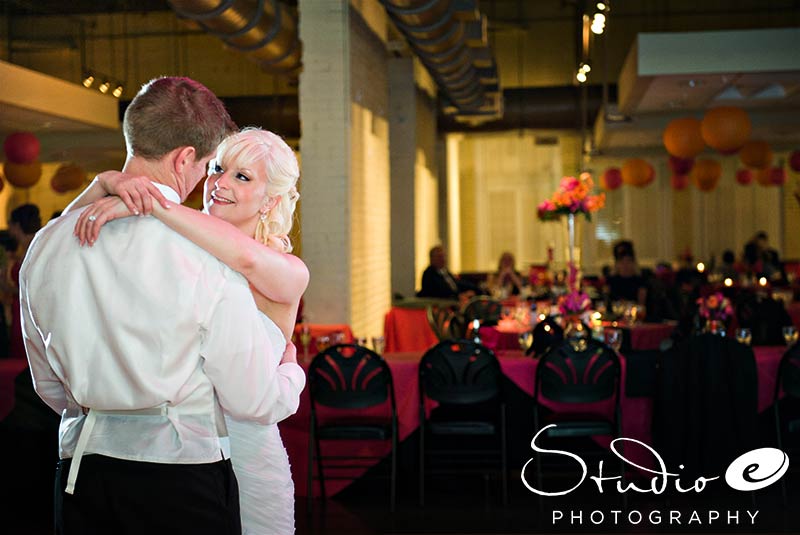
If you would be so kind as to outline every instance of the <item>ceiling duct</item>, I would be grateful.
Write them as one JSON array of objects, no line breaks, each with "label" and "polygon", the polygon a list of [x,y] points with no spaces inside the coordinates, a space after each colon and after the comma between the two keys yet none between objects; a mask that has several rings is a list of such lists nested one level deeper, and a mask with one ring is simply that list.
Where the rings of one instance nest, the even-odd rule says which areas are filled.
[{"label": "ceiling duct", "polygon": [[267,72],[279,74],[297,71],[301,66],[301,44],[298,36],[297,23],[286,7],[277,0],[168,0],[171,7],[180,17],[194,21],[210,34],[214,35],[231,47],[243,52]]},{"label": "ceiling duct", "polygon": [[502,117],[503,103],[495,61],[488,46],[486,17],[477,9],[477,0],[380,0],[392,21],[408,41],[411,48],[425,66],[439,87],[444,103],[443,110],[446,114],[473,118],[484,116],[489,119]]}]

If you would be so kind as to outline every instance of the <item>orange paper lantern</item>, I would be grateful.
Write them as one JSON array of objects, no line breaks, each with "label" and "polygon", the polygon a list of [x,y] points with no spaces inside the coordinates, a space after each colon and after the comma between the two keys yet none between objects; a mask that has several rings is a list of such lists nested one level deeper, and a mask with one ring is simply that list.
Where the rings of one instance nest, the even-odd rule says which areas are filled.
[{"label": "orange paper lantern", "polygon": [[701,159],[696,161],[690,176],[696,187],[700,190],[705,192],[709,192],[715,189],[721,176],[722,171],[720,163],[714,160],[706,159]]},{"label": "orange paper lantern", "polygon": [[773,185],[771,180],[770,173],[770,168],[762,169],[753,170],[753,176],[756,182],[761,186],[768,187]]},{"label": "orange paper lantern", "polygon": [[60,166],[51,179],[50,185],[53,190],[58,193],[63,193],[80,188],[84,184],[86,176],[85,172],[79,165],[72,163],[68,163]]},{"label": "orange paper lantern", "polygon": [[724,154],[732,154],[739,150],[750,137],[751,129],[751,122],[747,113],[739,107],[718,107],[707,111],[701,123],[701,132],[703,140],[707,145]]},{"label": "orange paper lantern", "polygon": [[612,191],[618,189],[622,185],[623,181],[622,174],[619,168],[611,167],[606,170],[601,177],[601,185],[605,190]]},{"label": "orange paper lantern", "polygon": [[623,182],[628,185],[639,187],[644,187],[651,183],[655,178],[655,171],[651,164],[644,160],[639,158],[633,158],[625,161],[621,170]]},{"label": "orange paper lantern", "polygon": [[772,151],[766,142],[757,140],[747,141],[740,151],[739,155],[741,162],[748,167],[756,169],[763,169],[767,168],[771,165],[773,157]]},{"label": "orange paper lantern", "polygon": [[668,153],[675,157],[683,159],[692,159],[702,152],[705,146],[701,133],[701,121],[695,118],[689,117],[673,120],[669,123],[663,133],[662,137],[663,143]]},{"label": "orange paper lantern", "polygon": [[31,163],[19,164],[7,161],[3,167],[7,181],[12,185],[19,188],[27,188],[33,186],[40,179],[42,172],[42,167],[40,162],[36,161]]}]

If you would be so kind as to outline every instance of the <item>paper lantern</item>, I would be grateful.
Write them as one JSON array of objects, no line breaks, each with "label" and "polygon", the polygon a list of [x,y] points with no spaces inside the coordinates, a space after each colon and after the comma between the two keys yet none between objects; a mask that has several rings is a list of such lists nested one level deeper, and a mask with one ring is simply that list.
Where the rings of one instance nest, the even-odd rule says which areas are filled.
[{"label": "paper lantern", "polygon": [[769,168],[765,169],[753,170],[753,176],[756,182],[761,186],[768,187],[773,185],[770,174],[770,169]]},{"label": "paper lantern", "polygon": [[705,146],[701,133],[701,121],[695,118],[688,117],[673,120],[668,124],[662,135],[662,141],[668,153],[678,158],[687,159],[692,159],[702,152]]},{"label": "paper lantern", "polygon": [[718,107],[707,111],[701,123],[701,134],[705,143],[719,152],[725,154],[732,154],[738,151],[749,139],[751,131],[751,122],[747,113],[739,107]]},{"label": "paper lantern", "polygon": [[63,193],[80,188],[85,182],[86,175],[84,170],[76,164],[72,163],[68,163],[60,166],[51,179],[50,185],[53,190],[58,193]]},{"label": "paper lantern", "polygon": [[644,187],[651,183],[655,178],[655,171],[651,164],[644,160],[639,158],[633,158],[625,161],[621,169],[622,179],[625,184],[640,187]]},{"label": "paper lantern", "polygon": [[736,173],[736,182],[741,185],[749,185],[753,180],[754,176],[753,172],[749,169],[739,169]]},{"label": "paper lantern", "polygon": [[688,175],[692,168],[694,164],[694,159],[690,159],[680,158],[674,156],[670,156],[668,160],[668,164],[673,174],[678,175]]},{"label": "paper lantern", "polygon": [[800,172],[800,150],[796,150],[791,153],[789,159],[789,165],[792,170],[796,172]]},{"label": "paper lantern", "polygon": [[621,186],[623,181],[622,174],[619,168],[611,167],[606,170],[601,177],[601,185],[605,190],[612,191],[617,189]]},{"label": "paper lantern", "polygon": [[782,167],[773,167],[769,169],[769,180],[772,185],[777,186],[782,186],[786,182],[787,176],[785,169]]},{"label": "paper lantern", "polygon": [[34,134],[27,132],[16,132],[7,136],[4,142],[4,151],[8,161],[17,164],[29,164],[35,162],[39,157],[41,146],[39,140]]},{"label": "paper lantern", "polygon": [[720,163],[714,160],[706,159],[701,159],[696,161],[690,176],[696,187],[702,191],[709,192],[715,189],[719,181],[722,171]]},{"label": "paper lantern", "polygon": [[8,182],[12,185],[19,188],[27,188],[33,186],[40,179],[42,171],[41,163],[37,161],[32,163],[24,164],[19,164],[8,161],[4,163],[4,173]]},{"label": "paper lantern", "polygon": [[676,191],[681,191],[687,188],[689,184],[689,176],[681,174],[673,174],[670,179],[671,187]]},{"label": "paper lantern", "polygon": [[747,141],[740,151],[739,155],[741,162],[748,167],[756,169],[763,169],[767,168],[771,165],[773,157],[772,151],[766,142],[758,140]]}]

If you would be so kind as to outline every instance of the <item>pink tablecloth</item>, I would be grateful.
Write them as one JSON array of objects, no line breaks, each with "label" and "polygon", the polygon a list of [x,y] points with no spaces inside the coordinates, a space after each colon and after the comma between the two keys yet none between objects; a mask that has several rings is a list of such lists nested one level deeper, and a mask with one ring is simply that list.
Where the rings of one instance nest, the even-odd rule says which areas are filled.
[{"label": "pink tablecloth", "polygon": [[410,308],[392,307],[385,317],[384,329],[385,349],[386,353],[417,351],[424,351],[436,344],[438,340],[427,320],[426,309],[422,308]]},{"label": "pink tablecloth", "polygon": [[6,417],[12,409],[14,405],[14,379],[26,368],[28,364],[27,360],[19,359],[2,359],[0,362],[0,420]]},{"label": "pink tablecloth", "polygon": [[800,330],[800,302],[792,302],[786,306],[786,309],[791,318],[794,325]]}]

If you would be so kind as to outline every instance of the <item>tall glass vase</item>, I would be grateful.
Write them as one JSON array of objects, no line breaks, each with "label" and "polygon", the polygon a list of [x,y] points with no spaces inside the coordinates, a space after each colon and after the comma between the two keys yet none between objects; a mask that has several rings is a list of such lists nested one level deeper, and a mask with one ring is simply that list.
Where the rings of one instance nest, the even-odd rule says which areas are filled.
[{"label": "tall glass vase", "polygon": [[566,246],[565,255],[567,262],[567,270],[571,264],[580,272],[581,264],[582,223],[578,215],[569,213],[564,220],[564,234],[565,232],[564,242]]}]

